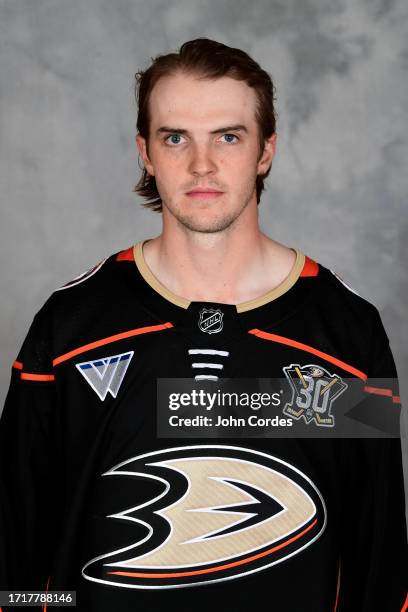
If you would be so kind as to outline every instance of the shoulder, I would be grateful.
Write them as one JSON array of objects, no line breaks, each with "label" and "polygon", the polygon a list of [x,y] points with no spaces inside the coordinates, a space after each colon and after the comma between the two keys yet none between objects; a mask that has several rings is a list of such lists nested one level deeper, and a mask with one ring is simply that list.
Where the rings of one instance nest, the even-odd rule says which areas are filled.
[{"label": "shoulder", "polygon": [[117,272],[120,267],[122,262],[133,262],[133,245],[110,254],[96,262],[92,263],[90,267],[62,285],[56,288],[49,297],[50,301],[56,304],[60,302],[66,302],[72,299],[76,301],[85,297],[89,294],[95,297],[102,292],[106,295],[108,287],[111,287],[117,276]]},{"label": "shoulder", "polygon": [[337,305],[341,309],[350,309],[356,312],[372,315],[378,310],[375,304],[363,295],[360,289],[343,274],[340,274],[335,267],[326,266],[322,263],[314,260],[306,255],[304,269],[312,269],[318,280],[318,290],[321,297],[325,296]]},{"label": "shoulder", "polygon": [[133,245],[115,252],[101,259],[97,262],[92,264],[90,268],[87,269],[54,290],[53,294],[59,292],[71,290],[78,287],[82,288],[102,282],[116,266],[118,262],[125,261],[133,261]]},{"label": "shoulder", "polygon": [[338,329],[343,330],[348,336],[355,335],[357,340],[363,340],[372,346],[379,345],[384,349],[389,343],[378,306],[370,300],[363,296],[359,289],[335,269],[316,262],[318,266],[318,280],[316,295],[321,305],[321,309],[330,317]]},{"label": "shoulder", "polygon": [[92,264],[89,268],[57,288],[48,295],[34,315],[27,331],[16,361],[27,361],[28,355],[30,360],[37,358],[39,363],[44,364],[56,350],[55,339],[71,333],[80,326],[89,326],[106,310],[110,311],[110,302],[114,304],[123,283],[123,277],[119,274],[122,262],[131,262],[133,255],[133,246],[112,253]]}]

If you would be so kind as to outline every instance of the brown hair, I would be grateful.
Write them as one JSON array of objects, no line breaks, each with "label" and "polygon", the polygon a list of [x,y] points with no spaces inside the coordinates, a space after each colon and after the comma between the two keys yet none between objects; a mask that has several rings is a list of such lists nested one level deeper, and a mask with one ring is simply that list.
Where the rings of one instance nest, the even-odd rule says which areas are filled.
[{"label": "brown hair", "polygon": [[[171,53],[151,58],[153,62],[149,68],[144,71],[140,71],[135,74],[135,95],[138,112],[136,127],[139,134],[146,139],[146,146],[148,150],[150,120],[149,101],[152,89],[161,77],[173,75],[179,72],[196,75],[199,79],[215,79],[225,76],[246,82],[248,86],[254,88],[257,97],[256,116],[258,127],[259,149],[259,160],[264,150],[264,140],[272,135],[276,130],[276,112],[274,106],[275,96],[275,87],[269,74],[264,70],[245,52],[240,49],[231,47],[205,37],[201,37],[182,44],[178,53]],[[142,176],[132,191],[137,193],[148,200],[141,205],[157,212],[162,212],[162,202],[156,184],[155,177],[149,174],[146,169],[142,167]],[[270,172],[271,166],[264,174],[256,176],[256,184],[257,204],[259,205],[261,193],[264,189],[264,180]]]}]

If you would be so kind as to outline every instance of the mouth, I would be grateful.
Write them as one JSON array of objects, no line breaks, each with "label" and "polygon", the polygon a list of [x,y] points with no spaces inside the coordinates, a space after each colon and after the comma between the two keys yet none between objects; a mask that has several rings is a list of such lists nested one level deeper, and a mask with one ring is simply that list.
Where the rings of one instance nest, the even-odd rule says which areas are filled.
[{"label": "mouth", "polygon": [[186,193],[187,196],[196,199],[214,199],[221,196],[224,192],[213,190],[194,190]]}]

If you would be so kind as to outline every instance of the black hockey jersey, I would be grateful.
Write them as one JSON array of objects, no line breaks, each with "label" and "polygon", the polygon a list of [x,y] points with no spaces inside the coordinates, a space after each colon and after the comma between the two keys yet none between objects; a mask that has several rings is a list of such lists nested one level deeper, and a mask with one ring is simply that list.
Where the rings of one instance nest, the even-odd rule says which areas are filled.
[{"label": "black hockey jersey", "polygon": [[[236,305],[187,300],[171,292],[156,279],[143,260],[143,241],[113,254],[52,293],[36,314],[12,367],[10,386],[0,420],[0,590],[76,591],[76,610],[91,612],[173,609],[250,610],[258,606],[276,612],[397,612],[407,609],[408,553],[401,447],[399,436],[388,435],[383,423],[397,426],[401,411],[397,375],[387,336],[377,308],[345,284],[335,273],[296,249],[296,262],[290,274],[280,285],[259,298]],[[271,408],[245,405],[234,411],[191,403],[194,389],[217,390],[241,380],[280,381]],[[333,436],[336,410],[355,382],[360,397],[355,413],[357,425],[372,416],[378,436]],[[290,424],[299,426],[300,436],[289,435]]]}]

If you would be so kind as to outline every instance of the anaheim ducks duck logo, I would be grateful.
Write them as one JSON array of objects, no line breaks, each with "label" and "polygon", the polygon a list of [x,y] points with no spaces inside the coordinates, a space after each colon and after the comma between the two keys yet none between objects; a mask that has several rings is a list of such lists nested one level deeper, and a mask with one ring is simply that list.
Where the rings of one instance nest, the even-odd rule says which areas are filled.
[{"label": "anaheim ducks duck logo", "polygon": [[311,480],[297,468],[278,458],[263,452],[236,446],[212,445],[198,445],[164,449],[131,458],[110,469],[102,476],[117,480],[109,482],[111,491],[129,481],[137,505],[108,516],[95,538],[99,547],[103,541],[113,542],[114,527],[119,521],[118,540],[123,546],[92,559],[83,566],[82,575],[88,580],[122,587],[140,589],[161,589],[202,585],[242,577],[283,562],[313,544],[326,528],[326,511],[322,496]]},{"label": "anaheim ducks duck logo", "polygon": [[299,419],[303,418],[308,425],[314,420],[317,426],[334,427],[335,423],[335,418],[331,412],[332,402],[342,394],[348,386],[341,377],[335,374],[330,374],[325,368],[313,364],[309,364],[302,366],[298,364],[290,364],[292,365],[282,368],[292,388],[292,396],[291,401],[287,403],[283,409],[285,415]]}]

